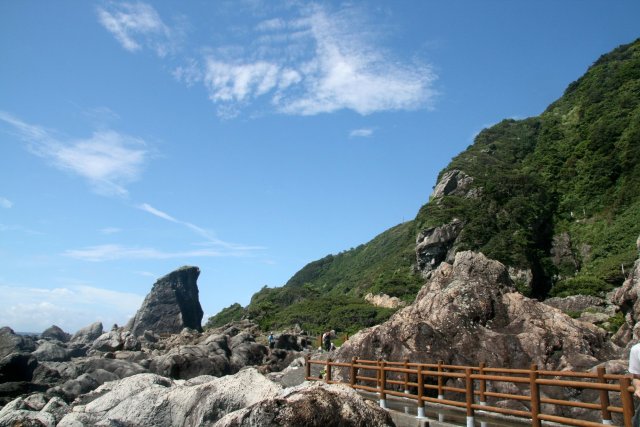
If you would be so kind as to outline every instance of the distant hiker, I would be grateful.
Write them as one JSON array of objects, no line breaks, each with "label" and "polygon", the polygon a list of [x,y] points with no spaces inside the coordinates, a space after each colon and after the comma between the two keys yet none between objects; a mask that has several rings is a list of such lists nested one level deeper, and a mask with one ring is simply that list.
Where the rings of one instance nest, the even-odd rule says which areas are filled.
[{"label": "distant hiker", "polygon": [[[629,366],[628,370],[633,376],[632,383],[635,389],[634,394],[637,398],[640,398],[640,343],[636,343],[631,349],[629,359]],[[636,427],[640,426],[640,405],[638,405],[632,421],[632,426]]]},{"label": "distant hiker", "polygon": [[324,348],[326,351],[330,351],[331,345],[331,332],[326,332],[323,336],[323,340]]},{"label": "distant hiker", "polygon": [[271,332],[268,337],[269,348],[272,349],[274,348],[275,344],[275,339],[273,333],[274,332]]}]

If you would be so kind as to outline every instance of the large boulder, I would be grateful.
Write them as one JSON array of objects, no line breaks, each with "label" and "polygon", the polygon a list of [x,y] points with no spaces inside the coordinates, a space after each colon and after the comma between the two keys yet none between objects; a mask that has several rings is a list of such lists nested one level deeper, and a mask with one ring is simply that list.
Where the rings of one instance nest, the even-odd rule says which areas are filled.
[{"label": "large boulder", "polygon": [[254,404],[264,399],[275,397],[281,390],[280,386],[270,381],[253,369],[246,369],[233,376],[218,378],[207,376],[195,378],[190,381],[176,381],[153,374],[136,375],[119,381],[107,383],[90,393],[81,397],[71,413],[67,414],[57,426],[62,427],[70,427],[99,425],[110,422],[104,425],[151,425],[160,427],[181,425],[212,426],[219,419],[229,413]]},{"label": "large boulder", "polygon": [[151,291],[146,297],[141,307],[127,327],[135,336],[142,336],[147,329],[159,334],[166,333],[179,333],[184,327],[202,331],[201,324],[203,313],[199,300],[197,282],[200,272],[199,268],[185,266],[157,280]]},{"label": "large boulder", "polygon": [[12,353],[21,352],[31,352],[35,350],[36,346],[35,340],[29,336],[24,336],[16,334],[10,327],[0,328],[0,359]]},{"label": "large boulder", "polygon": [[441,360],[448,364],[477,366],[481,361],[490,366],[526,368],[535,362],[542,369],[556,370],[567,369],[587,369],[616,355],[619,349],[608,340],[606,332],[588,323],[575,320],[554,308],[526,297],[515,291],[506,268],[500,263],[474,252],[458,252],[453,265],[442,263],[419,293],[414,303],[393,315],[386,323],[363,331],[355,335],[338,350],[336,359],[347,362],[354,356],[372,360],[379,358],[398,361],[408,357],[412,360],[430,362]]},{"label": "large boulder", "polygon": [[0,359],[0,383],[20,381],[32,381],[34,371],[38,365],[38,362],[34,356],[28,353],[13,353]]},{"label": "large boulder", "polygon": [[40,362],[45,361],[67,361],[71,359],[73,352],[68,349],[62,344],[58,341],[47,341],[41,340],[39,343],[38,348],[32,353]]},{"label": "large boulder", "polygon": [[103,326],[101,322],[95,322],[79,330],[71,337],[70,342],[80,344],[87,345],[91,345],[98,337],[102,335],[103,331]]},{"label": "large boulder", "polygon": [[390,426],[394,425],[390,415],[372,401],[366,400],[355,391],[345,385],[329,385],[322,383],[307,383],[300,386],[285,390],[280,395],[265,399],[248,407],[229,414],[216,423],[216,427],[238,427],[267,426],[274,425],[291,427],[302,426]]},{"label": "large boulder", "polygon": [[53,324],[52,326],[43,331],[40,337],[41,339],[52,340],[56,340],[64,343],[70,341],[71,335],[65,332],[59,327]]}]

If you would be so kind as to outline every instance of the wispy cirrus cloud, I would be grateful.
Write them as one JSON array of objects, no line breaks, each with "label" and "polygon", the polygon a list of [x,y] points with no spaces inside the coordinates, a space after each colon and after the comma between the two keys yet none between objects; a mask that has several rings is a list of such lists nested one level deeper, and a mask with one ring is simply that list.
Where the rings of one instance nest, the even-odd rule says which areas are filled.
[{"label": "wispy cirrus cloud", "polygon": [[13,202],[8,199],[4,198],[5,197],[0,197],[0,207],[5,209],[9,209],[13,206]]},{"label": "wispy cirrus cloud", "polygon": [[125,185],[138,179],[148,154],[144,140],[111,130],[96,131],[90,137],[83,139],[72,139],[62,140],[52,131],[37,125],[29,124],[9,113],[0,111],[0,120],[10,125],[15,133],[25,142],[30,152],[49,161],[58,169],[70,172],[81,177],[87,181],[95,192],[104,195],[126,196],[128,192]]},{"label": "wispy cirrus cloud", "polygon": [[132,52],[138,51],[145,47],[151,48],[158,56],[163,57],[176,50],[179,37],[179,32],[165,24],[156,10],[149,4],[138,2],[136,3],[112,3],[105,7],[97,7],[98,21],[112,34],[125,50]]},{"label": "wispy cirrus cloud", "polygon": [[314,115],[348,109],[363,115],[384,111],[411,110],[431,107],[437,94],[434,85],[437,75],[428,64],[418,61],[406,61],[392,56],[375,35],[375,28],[359,17],[367,14],[366,9],[352,6],[333,11],[323,5],[299,6],[297,16],[287,19],[280,17],[263,20],[249,30],[252,42],[242,47],[235,45],[219,46],[204,54],[201,61],[190,60],[183,66],[175,68],[174,77],[189,86],[201,81],[207,91],[210,99],[218,108],[219,116],[233,116],[249,105],[265,100],[279,113],[294,115]]},{"label": "wispy cirrus cloud", "polygon": [[352,138],[361,137],[359,138],[364,138],[372,136],[374,132],[374,130],[369,128],[362,128],[358,129],[355,129],[350,132],[349,135]]},{"label": "wispy cirrus cloud", "polygon": [[242,255],[241,253],[223,252],[212,249],[202,249],[183,251],[170,252],[146,247],[132,247],[115,244],[106,244],[102,245],[91,246],[80,249],[74,249],[65,251],[63,255],[68,257],[85,261],[99,262],[106,261],[111,261],[124,259],[128,260],[137,259],[157,260],[176,259],[187,259],[197,257],[210,257],[233,256],[238,256]]},{"label": "wispy cirrus cloud", "polygon": [[197,256],[223,256],[227,254],[236,256],[242,254],[246,254],[253,251],[266,249],[264,247],[239,244],[227,242],[217,238],[214,233],[204,228],[198,226],[187,221],[180,220],[167,213],[156,208],[147,203],[144,203],[137,206],[140,209],[157,217],[183,226],[189,229],[206,240],[200,245],[220,248],[216,251],[194,251],[193,253],[197,254],[201,253],[206,255],[194,255]]}]

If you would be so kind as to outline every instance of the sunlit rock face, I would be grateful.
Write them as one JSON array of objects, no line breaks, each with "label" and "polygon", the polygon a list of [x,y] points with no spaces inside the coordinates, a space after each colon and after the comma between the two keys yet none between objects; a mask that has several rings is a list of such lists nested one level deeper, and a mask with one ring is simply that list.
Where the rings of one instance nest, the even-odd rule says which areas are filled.
[{"label": "sunlit rock face", "polygon": [[430,278],[420,291],[413,304],[399,311],[383,324],[363,331],[353,336],[337,353],[338,360],[349,361],[354,356],[374,360],[378,358],[396,361],[409,357],[413,361],[434,362],[440,360],[450,364],[477,366],[481,361],[490,366],[500,366],[516,368],[528,367],[532,362],[545,369],[584,369],[615,356],[619,349],[607,339],[606,332],[589,323],[574,320],[557,309],[526,297],[516,291],[505,266],[478,253],[466,251],[457,253],[453,264],[443,263],[430,274]]}]

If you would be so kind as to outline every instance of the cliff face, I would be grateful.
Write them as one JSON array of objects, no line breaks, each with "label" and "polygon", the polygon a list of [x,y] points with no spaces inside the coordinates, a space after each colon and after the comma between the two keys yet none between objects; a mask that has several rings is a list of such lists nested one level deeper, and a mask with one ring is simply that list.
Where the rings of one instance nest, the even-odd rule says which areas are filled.
[{"label": "cliff face", "polygon": [[202,331],[201,324],[203,313],[199,300],[199,293],[197,285],[197,281],[200,271],[198,267],[183,267],[159,279],[153,286],[152,290],[146,297],[141,307],[126,327],[136,336],[142,336],[145,330],[149,330],[158,334],[163,333],[179,333],[184,327]]}]

